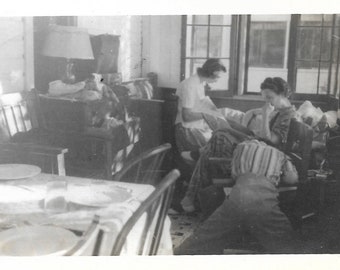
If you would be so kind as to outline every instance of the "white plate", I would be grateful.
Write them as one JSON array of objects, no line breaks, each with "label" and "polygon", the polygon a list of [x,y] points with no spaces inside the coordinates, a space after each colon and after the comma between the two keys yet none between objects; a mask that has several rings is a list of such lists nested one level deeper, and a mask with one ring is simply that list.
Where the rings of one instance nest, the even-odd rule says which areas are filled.
[{"label": "white plate", "polygon": [[68,190],[67,199],[68,201],[82,205],[88,206],[99,207],[104,207],[110,205],[108,204],[113,204],[122,203],[132,197],[131,193],[127,190],[120,188],[111,189],[108,187],[103,187],[99,188],[95,186],[76,186]]},{"label": "white plate", "polygon": [[3,256],[34,256],[57,255],[62,255],[67,250],[74,246],[78,240],[78,237],[70,231],[59,227],[49,226],[23,226],[25,227],[13,228],[0,232],[0,254]]},{"label": "white plate", "polygon": [[13,180],[27,178],[35,176],[41,173],[41,169],[38,167],[33,165],[23,164],[0,164],[0,180]]}]

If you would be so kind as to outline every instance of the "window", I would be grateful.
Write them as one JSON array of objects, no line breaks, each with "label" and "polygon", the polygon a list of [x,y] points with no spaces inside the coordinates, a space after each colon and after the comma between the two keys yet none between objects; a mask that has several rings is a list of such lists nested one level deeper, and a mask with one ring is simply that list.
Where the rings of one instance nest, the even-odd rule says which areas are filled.
[{"label": "window", "polygon": [[248,51],[248,58],[246,59],[245,70],[244,93],[260,93],[260,86],[264,78],[277,76],[287,80],[288,70],[287,65],[288,45],[289,35],[290,15],[250,15],[248,18],[247,30],[248,46],[244,49]]},{"label": "window", "polygon": [[252,22],[250,32],[250,43],[249,66],[253,67],[276,68],[284,68],[285,44],[286,23],[278,22],[269,23],[265,22]]},{"label": "window", "polygon": [[227,15],[184,16],[183,28],[182,61],[182,79],[189,76],[196,71],[197,67],[202,65],[207,58],[212,57],[220,58],[227,65],[228,71],[225,77],[211,88],[215,90],[233,90],[231,91],[220,91],[220,93],[243,94],[258,94],[260,90],[260,84],[267,77],[281,77],[288,81],[295,93],[314,94],[323,94],[339,96],[340,30],[340,15],[336,14],[318,15],[303,14],[305,15]]},{"label": "window", "polygon": [[209,58],[219,58],[226,67],[228,72],[223,74],[217,83],[211,84],[209,85],[212,90],[227,90],[229,85],[229,75],[231,43],[231,30],[233,23],[232,15],[193,15],[191,16],[184,16],[183,30],[185,43],[182,46],[182,66],[181,79],[186,78],[195,73],[197,68],[202,66],[203,63]]},{"label": "window", "polygon": [[336,95],[338,91],[339,61],[339,39],[340,19],[340,15],[300,15],[297,25],[296,42],[296,55],[294,63],[296,72],[295,77],[295,88],[297,93],[330,94]]},{"label": "window", "polygon": [[0,17],[0,58],[1,62],[0,69],[0,96],[2,93],[15,92],[30,89],[34,86],[33,77],[33,50],[32,52],[33,42],[32,19],[28,17]]}]

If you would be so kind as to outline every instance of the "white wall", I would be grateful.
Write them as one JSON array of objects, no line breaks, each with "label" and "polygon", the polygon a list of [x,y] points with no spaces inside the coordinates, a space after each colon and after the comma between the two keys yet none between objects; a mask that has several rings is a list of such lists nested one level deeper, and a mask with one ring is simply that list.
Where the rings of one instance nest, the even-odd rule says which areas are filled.
[{"label": "white wall", "polygon": [[123,81],[126,81],[141,76],[142,47],[141,42],[142,23],[141,16],[78,16],[78,26],[81,27],[87,28],[91,35],[107,34],[120,35],[120,44],[118,66],[119,71],[122,75]]},{"label": "white wall", "polygon": [[33,53],[33,22],[32,17],[1,17],[0,22],[0,93],[17,92],[22,91],[26,89],[30,89],[34,87],[34,76]]},{"label": "white wall", "polygon": [[149,72],[155,72],[158,76],[158,86],[176,88],[180,80],[180,61],[181,39],[181,16],[177,15],[165,15],[161,16],[151,15],[151,16],[142,16],[143,33],[142,37],[143,61],[142,73],[144,77]]}]

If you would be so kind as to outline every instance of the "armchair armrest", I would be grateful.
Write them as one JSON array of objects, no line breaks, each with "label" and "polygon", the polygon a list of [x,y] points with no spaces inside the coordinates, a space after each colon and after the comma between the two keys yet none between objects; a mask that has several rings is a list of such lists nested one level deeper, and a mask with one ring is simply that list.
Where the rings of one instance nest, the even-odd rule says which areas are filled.
[{"label": "armchair armrest", "polygon": [[296,154],[297,153],[290,152],[285,153],[290,157],[292,158],[293,164],[295,164],[295,162],[300,162],[302,161],[302,157]]},{"label": "armchair armrest", "polygon": [[296,185],[280,184],[278,187],[278,189],[279,193],[283,192],[292,191],[296,191],[298,187],[297,185]]},{"label": "armchair armrest", "polygon": [[3,150],[9,151],[24,152],[32,152],[44,154],[49,155],[55,155],[64,154],[68,152],[68,148],[63,148],[50,146],[44,145],[39,145],[32,143],[18,143],[6,142],[4,143],[0,143],[0,148]]},{"label": "armchair armrest", "polygon": [[0,143],[0,155],[1,159],[7,162],[23,162],[31,164],[38,165],[44,172],[51,173],[56,173],[59,175],[65,175],[65,159],[64,154],[68,152],[68,149],[44,145],[38,145],[31,143],[14,143],[8,142],[6,143]]}]

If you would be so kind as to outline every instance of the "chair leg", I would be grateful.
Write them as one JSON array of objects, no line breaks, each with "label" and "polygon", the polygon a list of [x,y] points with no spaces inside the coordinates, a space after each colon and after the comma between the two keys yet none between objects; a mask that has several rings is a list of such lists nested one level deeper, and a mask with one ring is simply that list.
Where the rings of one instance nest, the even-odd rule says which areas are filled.
[{"label": "chair leg", "polygon": [[66,174],[65,167],[65,158],[63,153],[58,155],[57,156],[57,163],[58,175],[63,176],[67,175]]}]

